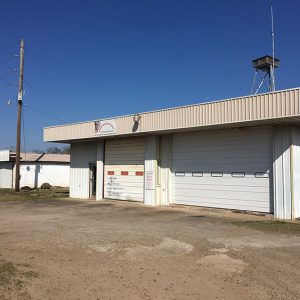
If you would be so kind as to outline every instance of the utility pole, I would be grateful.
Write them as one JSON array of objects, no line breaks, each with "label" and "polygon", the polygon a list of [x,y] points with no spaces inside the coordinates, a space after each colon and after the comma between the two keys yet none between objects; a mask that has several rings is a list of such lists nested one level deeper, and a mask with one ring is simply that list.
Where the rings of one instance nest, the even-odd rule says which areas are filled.
[{"label": "utility pole", "polygon": [[17,102],[18,104],[17,125],[17,132],[16,137],[17,135],[16,144],[16,159],[15,178],[15,191],[18,192],[20,188],[20,158],[21,136],[21,124],[22,108],[23,88],[24,66],[24,41],[25,40],[21,39],[20,44],[20,62],[19,75],[18,94],[18,98]]}]

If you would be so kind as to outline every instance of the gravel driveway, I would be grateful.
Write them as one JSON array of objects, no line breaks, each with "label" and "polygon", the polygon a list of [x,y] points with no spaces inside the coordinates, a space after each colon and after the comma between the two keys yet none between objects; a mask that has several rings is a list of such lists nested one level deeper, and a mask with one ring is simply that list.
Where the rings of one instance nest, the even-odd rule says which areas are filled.
[{"label": "gravel driveway", "polygon": [[0,201],[0,299],[300,299],[300,223],[288,224],[272,221],[271,216],[257,216],[235,213],[229,211],[179,207],[157,208],[148,207],[135,203],[112,201],[94,202],[96,201],[47,199],[30,201]]}]

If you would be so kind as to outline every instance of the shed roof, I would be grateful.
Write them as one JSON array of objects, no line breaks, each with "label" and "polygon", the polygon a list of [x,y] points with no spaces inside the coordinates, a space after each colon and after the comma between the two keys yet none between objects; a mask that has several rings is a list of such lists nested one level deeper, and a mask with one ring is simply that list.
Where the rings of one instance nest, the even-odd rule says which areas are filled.
[{"label": "shed roof", "polygon": [[[22,152],[20,156],[20,161],[23,162],[45,162],[66,163],[70,163],[70,155],[68,154],[62,154],[42,153],[26,153]],[[8,150],[3,150],[1,151],[0,152],[0,161],[14,161],[16,157],[16,153]]]}]

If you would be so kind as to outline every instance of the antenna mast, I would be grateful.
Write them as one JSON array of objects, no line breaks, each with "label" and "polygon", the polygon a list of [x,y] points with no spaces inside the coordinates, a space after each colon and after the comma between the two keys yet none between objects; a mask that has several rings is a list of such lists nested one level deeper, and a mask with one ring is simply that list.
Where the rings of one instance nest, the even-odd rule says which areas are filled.
[{"label": "antenna mast", "polygon": [[272,38],[272,61],[271,78],[271,91],[275,91],[275,42],[274,25],[273,8],[271,5],[271,26],[272,34],[271,32]]}]

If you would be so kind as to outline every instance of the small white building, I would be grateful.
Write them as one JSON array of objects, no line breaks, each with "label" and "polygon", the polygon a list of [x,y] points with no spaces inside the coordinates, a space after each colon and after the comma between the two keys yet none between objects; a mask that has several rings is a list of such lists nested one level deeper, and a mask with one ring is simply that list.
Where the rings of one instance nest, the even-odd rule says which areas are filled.
[{"label": "small white building", "polygon": [[96,196],[96,200],[110,199],[140,201],[148,205],[159,205],[180,204],[272,213],[278,218],[293,219],[300,217],[300,89],[296,88],[277,92],[242,97],[123,116],[113,118],[49,127],[44,129],[44,140],[50,142],[70,143],[71,147],[70,196],[77,198],[87,198]]},{"label": "small white building", "polygon": [[[28,186],[32,188],[40,187],[44,183],[48,183],[52,186],[69,187],[70,161],[70,154],[48,154],[44,153],[40,154],[32,153],[21,153],[20,168],[20,187]],[[15,178],[15,163],[16,153],[8,150],[2,150],[0,153],[0,188],[14,188]]]}]

